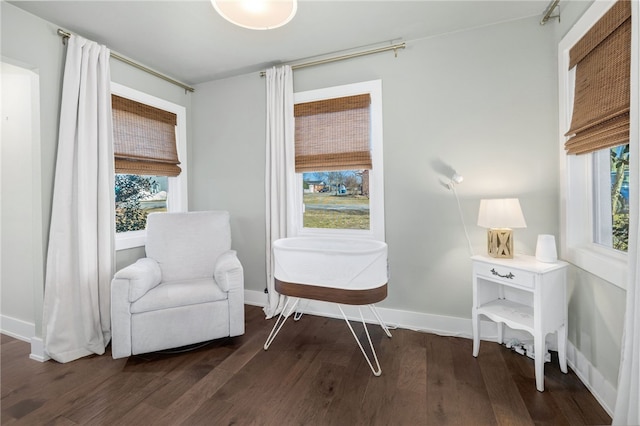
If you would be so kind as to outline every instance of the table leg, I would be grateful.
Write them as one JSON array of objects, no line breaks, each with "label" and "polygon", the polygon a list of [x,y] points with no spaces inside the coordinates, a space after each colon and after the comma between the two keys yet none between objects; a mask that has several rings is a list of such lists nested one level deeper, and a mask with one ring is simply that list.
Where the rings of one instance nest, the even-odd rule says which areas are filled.
[{"label": "table leg", "polygon": [[538,391],[543,392],[544,390],[544,366],[545,360],[544,360],[546,351],[544,335],[543,337],[541,334],[536,334],[534,337],[535,371],[536,387]]},{"label": "table leg", "polygon": [[498,322],[496,323],[497,327],[497,340],[498,344],[502,344],[504,341],[504,323],[500,322]]},{"label": "table leg", "polygon": [[480,328],[480,323],[476,308],[472,308],[472,322],[473,344],[473,356],[477,358],[479,351],[480,340],[479,336]]},{"label": "table leg", "polygon": [[561,371],[566,374],[568,372],[567,363],[566,351],[567,333],[567,328],[565,324],[559,328],[557,332],[558,346],[558,351],[559,363]]}]

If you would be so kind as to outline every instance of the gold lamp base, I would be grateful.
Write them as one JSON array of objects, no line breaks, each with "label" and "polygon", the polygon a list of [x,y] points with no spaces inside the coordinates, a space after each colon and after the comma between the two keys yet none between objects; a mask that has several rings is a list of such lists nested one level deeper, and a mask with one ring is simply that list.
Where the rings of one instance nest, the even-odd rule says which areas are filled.
[{"label": "gold lamp base", "polygon": [[505,258],[512,259],[514,254],[513,247],[513,236],[511,228],[492,228],[488,230],[488,254],[493,257],[498,258]]}]

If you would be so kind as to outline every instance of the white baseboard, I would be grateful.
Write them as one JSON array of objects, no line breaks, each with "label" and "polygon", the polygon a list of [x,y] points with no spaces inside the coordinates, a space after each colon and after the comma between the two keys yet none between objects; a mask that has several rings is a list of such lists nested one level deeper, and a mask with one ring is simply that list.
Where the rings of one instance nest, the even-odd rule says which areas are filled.
[{"label": "white baseboard", "polygon": [[244,302],[249,305],[256,306],[265,307],[268,301],[267,294],[261,291],[249,290],[244,289]]},{"label": "white baseboard", "polygon": [[[376,309],[390,328],[400,328],[432,333],[439,335],[472,338],[472,326],[471,319],[460,318],[413,312],[380,307]],[[616,398],[616,387],[606,380],[602,375],[573,344],[569,341],[567,345],[567,358],[568,364],[607,412],[612,417]],[[335,304],[310,300],[307,305],[300,305],[304,313],[334,318],[342,318],[340,313]],[[245,290],[245,304],[264,307],[267,302],[267,295],[260,291]],[[497,342],[497,325],[491,321],[481,321],[481,340]],[[345,313],[350,320],[360,320],[357,306],[343,306]],[[532,337],[526,333],[507,329],[505,333],[505,338],[514,337],[522,339]],[[364,308],[362,312],[366,322],[377,323],[369,309]],[[553,350],[557,350],[555,335],[550,334],[547,340],[548,347]]]},{"label": "white baseboard", "polygon": [[[413,312],[387,308],[377,307],[379,314],[390,328],[401,328],[441,335],[472,338],[471,321],[468,319]],[[340,312],[335,304],[331,303],[312,300],[302,300],[300,307],[305,313],[332,318],[342,318]],[[267,295],[262,292],[250,290],[245,290],[245,303],[251,305],[265,307],[267,302]],[[357,306],[342,305],[346,315],[351,320],[360,320]],[[489,335],[486,340],[495,340],[497,335],[497,329],[494,324],[488,322],[482,325],[483,330],[494,330],[493,335]],[[369,323],[378,323],[369,309],[363,306],[362,313],[365,321]]]},{"label": "white baseboard", "polygon": [[35,335],[35,324],[4,315],[0,315],[0,332],[4,334],[25,342],[30,342],[30,338]]},{"label": "white baseboard", "polygon": [[46,361],[50,359],[44,350],[44,346],[42,338],[35,336],[35,324],[31,323],[4,315],[0,315],[0,331],[1,333],[31,344],[31,348],[30,359],[42,362]]},{"label": "white baseboard", "polygon": [[603,377],[603,376],[577,348],[569,341],[567,345],[567,363],[609,415],[613,417],[614,408],[617,395],[617,388]]},{"label": "white baseboard", "polygon": [[44,362],[51,359],[46,352],[44,348],[44,342],[42,338],[37,337],[33,337],[31,340],[31,348],[30,359],[40,362]]},{"label": "white baseboard", "polygon": [[[387,325],[391,328],[400,328],[446,336],[472,338],[472,324],[470,319],[414,312],[387,308],[377,307],[379,313]],[[320,316],[343,319],[336,305],[332,303],[310,300],[301,301],[300,308],[306,313]],[[481,340],[496,342],[498,333],[497,324],[492,321],[481,321]],[[245,290],[245,303],[250,305],[264,307],[267,303],[267,295],[262,292],[250,290]],[[357,306],[342,305],[346,315],[351,320],[360,320]],[[526,333],[515,330],[505,330],[505,338],[514,337],[521,338],[532,337]],[[363,306],[362,313],[366,323],[377,323],[370,310]]]}]

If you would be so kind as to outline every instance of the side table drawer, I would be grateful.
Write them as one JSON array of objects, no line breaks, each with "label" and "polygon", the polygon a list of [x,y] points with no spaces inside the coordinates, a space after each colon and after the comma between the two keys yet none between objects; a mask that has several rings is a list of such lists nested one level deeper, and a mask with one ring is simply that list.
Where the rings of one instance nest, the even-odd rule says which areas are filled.
[{"label": "side table drawer", "polygon": [[535,286],[535,273],[519,269],[515,269],[504,266],[481,263],[476,263],[474,267],[477,276],[489,279],[489,280],[498,282],[513,286],[518,286],[533,289]]}]

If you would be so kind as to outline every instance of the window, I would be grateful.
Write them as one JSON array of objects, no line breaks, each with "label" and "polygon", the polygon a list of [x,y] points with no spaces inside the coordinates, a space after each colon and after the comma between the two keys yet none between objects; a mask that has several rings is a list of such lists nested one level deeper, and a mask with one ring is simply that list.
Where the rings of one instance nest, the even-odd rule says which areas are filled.
[{"label": "window", "polygon": [[382,151],[381,81],[373,81],[305,92],[296,93],[294,97],[296,130],[295,141],[295,168],[297,183],[296,194],[290,194],[298,207],[299,217],[293,218],[298,235],[328,235],[359,236],[384,240],[384,213]]},{"label": "window", "polygon": [[112,95],[115,163],[116,245],[117,250],[145,245],[146,216],[151,212],[186,210],[187,205],[186,172],[186,112],[184,107],[154,97],[117,84],[112,83]]},{"label": "window", "polygon": [[607,149],[600,150],[593,153],[593,167],[594,173],[593,177],[594,209],[594,242],[610,249],[627,252],[629,235],[629,144]]},{"label": "window", "polygon": [[630,124],[638,118],[631,114],[630,90],[631,76],[637,80],[637,73],[631,72],[631,36],[630,3],[626,1],[605,1],[594,3],[561,42],[559,48],[560,100],[560,118],[561,140],[564,146],[562,163],[564,178],[561,187],[562,211],[561,255],[579,267],[622,288],[626,288],[628,229],[629,161]]},{"label": "window", "polygon": [[117,172],[115,175],[115,212],[116,234],[137,231],[143,231],[146,226],[146,216],[152,212],[167,212],[168,185],[168,177],[159,175],[122,174]]},{"label": "window", "polygon": [[368,169],[361,170],[344,170],[303,173],[303,228],[348,229],[370,230],[370,211],[368,185]]}]

